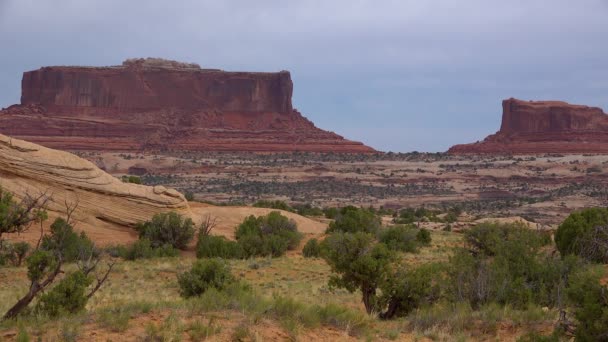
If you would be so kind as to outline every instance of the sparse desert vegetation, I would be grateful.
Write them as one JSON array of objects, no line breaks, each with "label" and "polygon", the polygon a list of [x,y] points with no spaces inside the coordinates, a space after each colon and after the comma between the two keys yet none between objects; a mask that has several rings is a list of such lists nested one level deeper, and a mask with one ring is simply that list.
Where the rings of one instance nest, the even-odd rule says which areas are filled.
[{"label": "sparse desert vegetation", "polygon": [[[1,195],[0,310],[8,313],[20,298],[29,297],[25,306],[0,323],[1,338],[8,340],[138,340],[142,341],[219,340],[502,340],[602,340],[606,325],[607,219],[601,170],[608,161],[604,156],[471,157],[416,153],[404,154],[339,155],[312,153],[252,155],[210,153],[174,155],[110,154],[85,154],[97,164],[112,162],[116,183],[135,191],[166,191],[164,185],[179,187],[191,203],[178,211],[165,209],[132,226],[114,231],[103,225],[103,241],[97,246],[95,224],[107,224],[103,220],[80,222],[70,214],[70,206],[47,217],[42,197],[18,200],[5,190]],[[43,289],[28,297],[32,287]]]},{"label": "sparse desert vegetation", "polygon": [[[174,213],[159,215],[139,225],[140,239],[130,246],[106,246],[98,252],[107,256],[112,264],[101,287],[96,286],[101,278],[88,277],[81,272],[80,247],[65,249],[65,264],[54,285],[32,302],[32,308],[0,323],[0,336],[7,340],[139,340],[143,341],[304,339],[327,340],[522,340],[600,340],[606,332],[608,304],[604,299],[606,268],[598,259],[567,252],[553,242],[551,231],[531,227],[523,222],[503,223],[488,220],[458,232],[439,229],[464,213],[453,210],[410,210],[387,212],[349,206],[330,211],[325,232],[302,234],[296,222],[275,211],[263,216],[250,216],[234,226],[232,237],[216,236],[217,219],[207,215],[197,224]],[[13,301],[28,290],[28,277],[38,279],[31,266],[39,258],[37,249],[16,247],[17,243],[5,242],[1,253],[5,261],[0,269],[0,311],[7,312]],[[597,231],[589,228],[591,221],[603,224],[601,209],[573,213],[562,225],[577,244],[604,241]],[[74,244],[88,246],[86,238],[74,234]],[[40,245],[47,251],[56,239],[51,236]],[[425,223],[439,223],[436,229],[420,228]],[[14,208],[20,208],[19,202],[3,200]],[[21,266],[14,255],[19,255],[27,266]],[[95,296],[85,296],[94,288]]]},{"label": "sparse desert vegetation", "polygon": [[252,205],[292,211],[306,215],[317,215],[324,208],[352,205],[396,210],[425,208],[444,212],[451,207],[479,217],[506,217],[519,216],[542,225],[554,228],[572,211],[580,208],[605,205],[608,198],[603,171],[608,161],[608,156],[591,154],[569,155],[550,154],[531,156],[462,155],[458,156],[441,153],[383,153],[364,155],[351,154],[287,153],[261,154],[225,153],[122,154],[81,152],[80,155],[98,164],[118,177],[128,175],[129,169],[143,172],[140,179],[146,185],[163,185],[173,187],[187,194],[189,198],[218,205]]}]

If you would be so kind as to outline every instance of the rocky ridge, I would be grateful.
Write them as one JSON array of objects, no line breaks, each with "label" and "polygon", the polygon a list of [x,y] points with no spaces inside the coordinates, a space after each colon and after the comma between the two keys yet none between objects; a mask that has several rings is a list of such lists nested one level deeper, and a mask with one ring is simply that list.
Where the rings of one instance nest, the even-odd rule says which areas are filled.
[{"label": "rocky ridge", "polygon": [[178,191],[160,186],[154,187],[125,183],[99,169],[93,163],[66,152],[51,149],[0,134],[0,187],[12,193],[19,199],[27,195],[36,196],[44,193],[51,198],[47,210],[62,216],[66,209],[66,203],[70,205],[78,204],[74,215],[75,219],[86,224],[119,227],[131,227],[138,223],[149,219],[158,212],[176,211],[190,216],[190,208],[184,197]]},{"label": "rocky ridge", "polygon": [[506,154],[570,153],[574,154],[585,153],[608,153],[608,116],[601,108],[570,104],[559,101],[524,101],[511,98],[503,101],[502,123],[499,131],[479,142],[452,146],[447,152],[454,154],[491,154],[495,153]]},{"label": "rocky ridge", "polygon": [[204,69],[196,64],[154,59],[130,59],[119,66],[103,67],[47,67],[23,73],[21,103],[0,111],[0,133],[5,134],[54,148],[69,150],[136,151],[154,150],[199,151],[258,151],[262,152],[293,151],[365,153],[375,151],[361,143],[347,140],[337,134],[319,129],[292,107],[293,84],[289,72],[228,72],[215,69]]}]

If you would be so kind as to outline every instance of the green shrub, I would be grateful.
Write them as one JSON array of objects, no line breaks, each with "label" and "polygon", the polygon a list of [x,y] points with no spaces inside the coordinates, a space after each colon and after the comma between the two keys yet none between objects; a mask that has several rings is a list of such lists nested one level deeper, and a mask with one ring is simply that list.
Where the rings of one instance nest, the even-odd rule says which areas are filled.
[{"label": "green shrub", "polygon": [[449,211],[445,216],[443,219],[444,222],[450,224],[448,223],[453,223],[457,221],[458,217],[458,215],[457,213],[453,211]]},{"label": "green shrub", "polygon": [[297,225],[294,220],[289,219],[278,212],[272,212],[267,215],[262,217],[261,231],[263,235],[276,235],[285,237],[288,241],[288,246],[290,250],[296,248],[301,240],[301,236],[297,230]]},{"label": "green shrub", "polygon": [[417,237],[417,232],[415,228],[411,226],[402,225],[398,225],[379,230],[379,241],[385,244],[391,250],[413,253],[417,252],[419,244]]},{"label": "green shrub", "polygon": [[608,208],[589,208],[570,214],[558,228],[555,234],[555,242],[559,251],[563,255],[571,254],[580,255],[584,246],[578,243],[579,239],[583,239],[591,229],[598,226],[604,226],[608,225]]},{"label": "green shrub", "polygon": [[306,244],[304,246],[302,252],[303,256],[307,258],[315,258],[320,257],[321,253],[321,247],[317,239],[313,238],[309,240],[308,240]]},{"label": "green shrub", "polygon": [[114,258],[118,258],[118,257],[122,258],[127,259],[127,251],[130,248],[124,245],[120,245],[116,244],[117,245],[109,245],[102,248],[102,251],[108,255]]},{"label": "green shrub", "polygon": [[430,305],[439,300],[443,283],[442,267],[438,264],[426,264],[409,271],[404,265],[398,268],[380,284],[382,295],[380,299],[380,305],[387,310],[380,314],[381,318],[391,318],[395,316],[404,316],[408,314],[413,310],[424,305]]},{"label": "green shrub", "polygon": [[538,231],[530,229],[526,224],[520,222],[512,223],[484,222],[479,224],[464,232],[464,238],[471,252],[477,254],[483,254],[487,256],[491,256],[496,255],[498,247],[505,245],[505,242],[513,241],[525,248],[536,251],[541,247],[549,243],[551,239],[547,239],[548,235]]},{"label": "green shrub", "polygon": [[195,197],[193,192],[191,191],[186,191],[184,194],[185,199],[189,202],[190,202],[194,201]]},{"label": "green shrub", "polygon": [[41,250],[36,250],[26,259],[27,271],[28,278],[33,282],[37,282],[41,280],[47,273],[56,268],[57,264],[57,260],[54,254],[49,251]]},{"label": "green shrub", "polygon": [[74,230],[71,224],[62,218],[57,218],[50,227],[51,233],[50,235],[45,235],[42,240],[41,249],[49,251],[54,251],[60,253],[63,261],[66,262],[72,262],[83,258],[85,259],[92,255],[98,254],[93,242],[88,238],[84,232],[77,234]]},{"label": "green shrub", "polygon": [[337,215],[334,222],[330,223],[326,233],[341,232],[348,232],[352,233],[359,232],[363,232],[375,234],[381,225],[381,219],[374,213],[368,209],[358,208],[352,206],[348,206],[341,209]]},{"label": "green shrub", "polygon": [[293,206],[293,210],[298,214],[304,216],[322,216],[324,215],[324,211],[318,207],[314,207],[310,204],[306,204],[302,205],[295,205]]},{"label": "green shrub", "polygon": [[218,290],[222,290],[227,286],[235,282],[235,280],[231,273],[229,265],[221,259],[216,258],[214,259],[201,259],[196,261],[193,265],[190,271],[178,275],[178,282],[180,289],[180,295],[185,298],[199,296],[209,289],[214,288]]},{"label": "green shrub", "polygon": [[[103,278],[98,278],[98,282],[95,288],[85,295],[85,290],[91,282],[87,275],[94,271],[100,260],[100,254],[91,241],[84,233],[76,234],[71,226],[66,220],[58,219],[51,225],[50,234],[43,235],[40,246],[26,258],[27,274],[29,281],[29,290],[4,315],[5,319],[14,318],[24,312],[33,300],[38,299],[36,310],[50,316],[55,316],[63,312],[71,313],[81,310],[90,296],[94,294],[105,281],[112,268],[109,265]],[[59,275],[64,273],[62,269],[65,262],[76,261],[81,271],[75,272],[61,279]],[[50,286],[58,279],[59,283],[49,291]]]},{"label": "green shrub", "polygon": [[425,228],[421,228],[416,235],[416,239],[420,244],[425,246],[429,246],[432,240],[430,232],[426,229]]},{"label": "green shrub", "polygon": [[227,240],[226,238],[221,236],[199,235],[199,237],[196,248],[196,252],[197,258],[212,258],[237,259],[244,257],[244,251],[240,244],[234,241]]},{"label": "green shrub", "polygon": [[235,238],[242,249],[245,257],[258,256],[270,256],[277,257],[282,255],[288,250],[292,250],[296,248],[301,240],[302,236],[297,230],[297,226],[295,222],[280,214],[280,212],[272,212],[267,215],[258,217],[252,216],[247,217],[235,230]]},{"label": "green shrub", "polygon": [[339,213],[339,211],[337,208],[331,207],[329,208],[324,208],[323,211],[326,218],[331,219],[335,219]]},{"label": "green shrub", "polygon": [[18,242],[13,244],[13,249],[15,257],[15,265],[19,267],[29,251],[30,251],[31,247],[27,242]]},{"label": "green shrub", "polygon": [[466,250],[458,248],[450,258],[448,265],[448,273],[450,280],[446,284],[448,288],[448,293],[454,302],[469,302],[471,306],[476,307],[488,301],[490,295],[488,287],[486,285],[489,281],[489,261],[484,258],[474,256]]},{"label": "green shrub", "polygon": [[594,262],[608,264],[608,224],[603,226],[597,226],[592,228],[576,241],[575,247],[577,255],[589,261]]},{"label": "green shrub", "polygon": [[[277,211],[273,211],[267,215],[256,217],[252,215],[246,218],[237,228],[235,232],[235,237],[237,240],[241,237],[245,235],[255,234],[260,236],[265,235],[280,235],[284,233],[293,233],[297,232],[297,226],[295,221],[291,220]],[[298,239],[293,247],[297,246]]]},{"label": "green shrub", "polygon": [[259,235],[255,234],[242,235],[237,242],[243,252],[243,256],[247,258],[257,256],[268,256],[269,254],[268,247],[263,237]]},{"label": "green shrub", "polygon": [[122,175],[122,181],[125,183],[142,184],[141,179],[139,176],[128,175],[124,175],[123,177]]},{"label": "green shrub", "polygon": [[68,275],[64,278],[54,287],[49,291],[41,296],[37,306],[37,311],[53,317],[66,313],[75,313],[84,309],[88,300],[86,292],[88,286],[92,283],[92,279],[88,278],[81,270]]},{"label": "green shrub", "polygon": [[420,219],[415,216],[415,210],[412,208],[405,208],[400,211],[398,217],[394,218],[394,222],[400,224],[411,224]]},{"label": "green shrub", "polygon": [[352,293],[357,290],[361,290],[363,302],[368,313],[378,310],[377,290],[390,268],[390,264],[394,258],[393,254],[383,243],[376,243],[373,235],[361,232],[355,233],[346,233],[338,232],[328,236],[322,243],[322,255],[330,267],[333,273],[330,277],[329,283],[330,287],[344,288]]},{"label": "green shrub", "polygon": [[291,249],[289,243],[289,238],[279,235],[273,234],[260,236],[251,234],[243,236],[237,241],[242,251],[244,256],[248,258],[251,257],[262,256],[281,257],[287,250]]},{"label": "green shrub", "polygon": [[475,308],[483,304],[493,302],[501,304],[508,304],[516,308],[523,308],[530,304],[534,304],[546,306],[554,306],[558,304],[560,293],[570,273],[574,270],[581,267],[581,260],[575,257],[561,258],[549,256],[541,253],[539,244],[529,241],[530,234],[515,234],[504,240],[496,242],[490,250],[493,254],[492,258],[481,252],[473,252],[469,249],[458,249],[450,259],[448,267],[449,281],[447,281],[449,297],[456,301],[466,301]]},{"label": "green shrub", "polygon": [[135,242],[131,245],[125,248],[119,248],[118,252],[121,257],[127,260],[148,259],[152,258],[165,257],[174,257],[179,255],[179,250],[168,244],[158,247],[154,247],[151,242],[146,237]]},{"label": "green shrub", "polygon": [[0,266],[4,266],[10,264],[17,267],[21,266],[22,263],[25,258],[31,247],[27,242],[22,242],[10,243],[7,241],[0,241]]},{"label": "green shrub", "polygon": [[246,217],[244,221],[236,228],[235,233],[235,238],[238,242],[242,237],[247,236],[255,235],[256,236],[262,236],[261,229],[261,217],[257,217],[253,215],[249,215],[251,216]]},{"label": "green shrub", "polygon": [[[410,224],[415,222],[422,221],[440,222],[445,221],[436,216],[441,212],[437,210],[431,210],[421,207],[416,209],[412,208],[404,208],[399,212],[399,216],[394,219],[394,222],[400,224]],[[449,213],[447,217],[448,221],[454,218],[450,214]]]},{"label": "green shrub", "polygon": [[276,234],[271,234],[264,237],[264,243],[265,253],[262,255],[269,255],[273,257],[279,257],[283,255],[288,249],[293,249],[295,248],[290,246],[290,238]]},{"label": "green shrub", "polygon": [[194,222],[189,218],[185,218],[175,212],[160,213],[153,216],[152,220],[138,225],[140,238],[144,238],[149,239],[153,247],[157,248],[168,244],[179,249],[185,249],[194,236]]},{"label": "green shrub", "polygon": [[34,198],[27,195],[22,201],[16,203],[11,192],[5,191],[0,187],[0,248],[2,247],[3,235],[9,233],[20,233],[28,229],[32,223],[44,221],[48,217],[43,207],[48,198],[44,194]]},{"label": "green shrub", "polygon": [[568,297],[574,307],[574,315],[577,321],[575,333],[575,337],[577,341],[606,341],[608,338],[608,286],[600,284],[601,273],[590,270],[577,273],[570,282],[567,292]]}]

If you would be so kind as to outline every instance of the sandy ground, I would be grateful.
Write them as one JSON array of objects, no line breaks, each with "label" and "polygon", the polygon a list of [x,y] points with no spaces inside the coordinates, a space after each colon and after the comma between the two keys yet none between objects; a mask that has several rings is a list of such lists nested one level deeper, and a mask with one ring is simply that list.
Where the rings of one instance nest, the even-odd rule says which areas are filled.
[{"label": "sandy ground", "polygon": [[[133,242],[138,239],[138,235],[135,229],[113,224],[99,220],[92,220],[88,222],[77,221],[73,222],[75,231],[84,232],[99,246],[104,246],[116,244],[123,244]],[[34,224],[26,231],[20,234],[6,234],[6,239],[13,241],[25,241],[35,245],[40,238],[41,230],[40,225]],[[50,232],[50,226],[55,219],[61,215],[53,213],[49,213],[49,219],[43,223],[42,228],[45,233]]]}]

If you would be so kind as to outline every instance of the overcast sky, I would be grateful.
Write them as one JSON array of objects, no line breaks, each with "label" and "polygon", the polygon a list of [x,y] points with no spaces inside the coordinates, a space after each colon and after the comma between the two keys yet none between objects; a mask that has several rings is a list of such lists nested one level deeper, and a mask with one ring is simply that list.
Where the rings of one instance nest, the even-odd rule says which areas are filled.
[{"label": "overcast sky", "polygon": [[269,71],[290,70],[294,81],[294,106],[318,126],[385,151],[443,151],[453,144],[477,141],[499,129],[502,99],[513,97],[529,100],[552,99],[608,108],[608,0],[296,0],[190,0],[186,1],[66,0],[0,0],[0,108],[19,102],[22,72],[49,65],[115,65],[130,57],[159,57],[197,63],[203,67],[251,71]]}]

